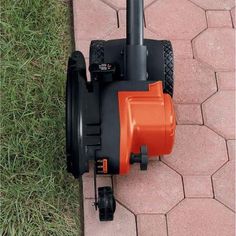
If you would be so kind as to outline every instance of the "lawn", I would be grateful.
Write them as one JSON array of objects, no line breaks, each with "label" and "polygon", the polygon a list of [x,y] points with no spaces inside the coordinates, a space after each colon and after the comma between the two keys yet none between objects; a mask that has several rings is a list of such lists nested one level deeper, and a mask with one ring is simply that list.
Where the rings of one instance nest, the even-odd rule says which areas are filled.
[{"label": "lawn", "polygon": [[71,7],[69,1],[55,0],[2,0],[1,5],[1,159],[0,163],[1,179],[1,190],[0,194],[1,202],[0,235],[12,236],[31,235],[35,236],[40,235],[81,235],[80,194],[80,182],[75,180],[66,172],[65,157],[65,135],[64,112],[66,68],[67,58],[72,48],[70,31]]}]

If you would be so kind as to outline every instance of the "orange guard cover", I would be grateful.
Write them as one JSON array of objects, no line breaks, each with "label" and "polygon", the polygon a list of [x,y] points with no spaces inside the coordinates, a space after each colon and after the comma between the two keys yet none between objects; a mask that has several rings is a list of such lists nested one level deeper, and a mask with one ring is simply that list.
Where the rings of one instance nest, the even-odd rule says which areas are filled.
[{"label": "orange guard cover", "polygon": [[149,84],[149,91],[124,91],[118,92],[120,121],[120,174],[125,174],[129,172],[130,166],[130,157],[131,153],[139,153],[141,145],[147,145],[148,149],[148,156],[155,156],[169,154],[172,150],[174,141],[176,122],[172,99],[169,94],[163,94],[162,82],[161,81]]}]

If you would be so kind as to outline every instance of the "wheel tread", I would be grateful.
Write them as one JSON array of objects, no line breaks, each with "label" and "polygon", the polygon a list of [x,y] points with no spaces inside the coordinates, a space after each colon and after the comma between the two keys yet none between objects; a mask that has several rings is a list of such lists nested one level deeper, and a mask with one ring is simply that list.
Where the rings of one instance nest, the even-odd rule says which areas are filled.
[{"label": "wheel tread", "polygon": [[168,93],[171,97],[173,96],[174,88],[174,74],[173,51],[172,47],[171,42],[166,40],[163,44],[164,52],[164,71],[165,75],[164,88],[164,93]]},{"label": "wheel tread", "polygon": [[100,64],[104,63],[104,42],[106,41],[102,40],[93,40],[92,42],[91,40],[90,49],[90,56],[89,61],[90,59],[90,65],[93,64]]}]

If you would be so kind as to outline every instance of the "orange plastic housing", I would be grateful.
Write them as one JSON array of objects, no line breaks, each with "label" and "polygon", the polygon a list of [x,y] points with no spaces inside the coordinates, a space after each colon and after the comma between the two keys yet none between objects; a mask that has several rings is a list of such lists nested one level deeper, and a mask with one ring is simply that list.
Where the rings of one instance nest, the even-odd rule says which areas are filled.
[{"label": "orange plastic housing", "polygon": [[122,91],[118,93],[120,121],[120,174],[125,174],[129,172],[130,166],[130,157],[131,153],[139,153],[141,145],[147,145],[148,149],[148,156],[155,156],[169,154],[172,150],[174,142],[175,131],[176,123],[172,100],[169,94],[163,94],[162,82],[156,82],[149,85],[149,91]]}]

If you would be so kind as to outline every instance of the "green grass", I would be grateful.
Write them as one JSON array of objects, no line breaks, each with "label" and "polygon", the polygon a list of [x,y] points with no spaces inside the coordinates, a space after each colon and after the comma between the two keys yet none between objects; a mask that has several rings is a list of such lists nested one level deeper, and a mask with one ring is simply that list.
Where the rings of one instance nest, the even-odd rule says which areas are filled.
[{"label": "green grass", "polygon": [[0,195],[1,201],[0,234],[9,236],[34,235],[81,235],[80,210],[80,188],[79,183],[66,173],[65,161],[64,100],[65,92],[66,60],[71,49],[70,24],[70,6],[68,1],[56,0],[2,0],[1,5],[1,119],[1,159],[0,163],[1,179],[1,190]]}]

